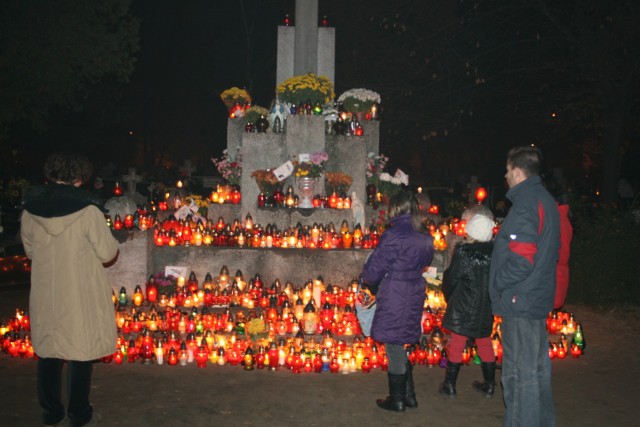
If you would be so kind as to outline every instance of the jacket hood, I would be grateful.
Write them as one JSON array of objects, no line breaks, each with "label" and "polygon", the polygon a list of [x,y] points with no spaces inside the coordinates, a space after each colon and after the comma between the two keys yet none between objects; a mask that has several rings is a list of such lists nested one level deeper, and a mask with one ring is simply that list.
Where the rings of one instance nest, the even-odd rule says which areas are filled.
[{"label": "jacket hood", "polygon": [[94,205],[104,212],[103,204],[101,199],[89,191],[69,185],[51,184],[52,185],[32,186],[27,188],[22,203],[23,209],[34,215],[50,218],[65,216],[81,210],[90,205]]},{"label": "jacket hood", "polygon": [[35,186],[29,187],[25,192],[23,200],[23,209],[30,214],[34,216],[34,220],[40,224],[50,235],[57,235],[61,233],[81,216],[80,212],[88,206],[95,206],[104,212],[101,200],[91,193],[83,189],[67,185],[51,184],[53,185]]}]

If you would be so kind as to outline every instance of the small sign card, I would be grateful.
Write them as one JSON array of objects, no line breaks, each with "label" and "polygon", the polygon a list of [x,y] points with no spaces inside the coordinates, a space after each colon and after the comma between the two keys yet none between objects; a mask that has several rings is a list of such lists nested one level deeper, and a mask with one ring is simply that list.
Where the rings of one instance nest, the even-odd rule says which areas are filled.
[{"label": "small sign card", "polygon": [[293,170],[293,163],[290,161],[288,161],[278,167],[274,170],[273,171],[274,174],[280,182],[287,178],[292,174]]},{"label": "small sign card", "polygon": [[187,277],[187,267],[175,266],[165,266],[165,276],[167,277],[172,276],[177,278],[182,277]]},{"label": "small sign card", "polygon": [[298,158],[299,162],[310,162],[311,160],[311,154],[307,153],[302,153],[298,155]]}]

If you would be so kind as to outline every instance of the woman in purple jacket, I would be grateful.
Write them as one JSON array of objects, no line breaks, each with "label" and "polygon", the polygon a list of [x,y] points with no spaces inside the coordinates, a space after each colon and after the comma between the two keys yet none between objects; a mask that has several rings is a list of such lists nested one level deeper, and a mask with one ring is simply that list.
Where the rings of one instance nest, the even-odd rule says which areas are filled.
[{"label": "woman in purple jacket", "polygon": [[405,345],[417,343],[421,335],[421,328],[420,324],[425,296],[426,283],[422,275],[423,270],[431,263],[434,252],[432,238],[425,233],[426,229],[422,221],[418,203],[414,195],[404,191],[391,197],[389,204],[390,227],[382,235],[379,244],[365,264],[362,273],[362,280],[372,287],[379,283],[376,295],[377,306],[373,322],[371,335],[376,341],[384,343],[389,361],[388,373],[389,395],[386,399],[378,399],[377,404],[380,408],[398,412],[405,411],[406,407],[414,408],[418,406],[414,390],[411,365],[408,360]]}]

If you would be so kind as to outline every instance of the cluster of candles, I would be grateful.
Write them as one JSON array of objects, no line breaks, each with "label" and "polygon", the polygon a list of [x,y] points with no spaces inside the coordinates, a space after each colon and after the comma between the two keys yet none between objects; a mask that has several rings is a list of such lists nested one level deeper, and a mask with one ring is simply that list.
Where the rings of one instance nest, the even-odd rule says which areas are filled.
[{"label": "cluster of candles", "polygon": [[[274,191],[273,194],[261,192],[258,196],[257,201],[258,208],[273,207],[298,208],[299,204],[299,197],[294,192],[293,187],[289,185],[285,193],[279,188]],[[313,197],[312,202],[313,208],[348,209],[351,209],[352,200],[350,196],[344,195],[340,195],[334,192],[329,196],[325,196],[317,194]]]},{"label": "cluster of candles", "polygon": [[156,246],[215,246],[261,248],[272,248],[343,249],[371,249],[376,247],[379,241],[380,230],[374,226],[362,228],[358,223],[351,229],[345,219],[339,229],[332,223],[325,225],[315,223],[311,226],[298,224],[282,231],[274,224],[269,224],[265,227],[254,223],[252,216],[248,213],[243,222],[237,219],[232,223],[226,223],[221,217],[214,223],[211,219],[205,223],[201,221],[196,222],[188,217],[182,221],[178,221],[175,217],[171,216],[154,229],[154,242]]},{"label": "cluster of candles", "polygon": [[215,189],[210,193],[209,198],[210,201],[215,204],[231,204],[236,205],[240,204],[242,199],[241,194],[239,187],[235,186],[223,185],[217,185],[216,189]]},{"label": "cluster of candles", "polygon": [[[187,279],[179,278],[161,290],[161,283],[153,275],[145,285],[145,292],[137,285],[131,298],[123,288],[113,296],[116,323],[119,334],[113,354],[103,358],[103,362],[137,362],[176,365],[186,365],[195,361],[200,368],[208,365],[241,365],[247,370],[264,368],[275,369],[286,368],[296,372],[369,372],[373,369],[386,369],[388,362],[383,345],[369,338],[363,338],[354,309],[359,284],[356,278],[344,287],[325,285],[321,275],[298,288],[287,282],[284,286],[277,278],[268,290],[258,273],[246,283],[240,270],[231,278],[227,266],[223,267],[215,279],[208,273],[201,286],[193,271]],[[426,292],[422,322],[423,336],[419,344],[406,347],[411,364],[429,366],[445,366],[447,361],[446,346],[448,331],[441,326],[446,306],[439,289],[429,288]],[[548,357],[562,359],[569,355],[576,359],[584,352],[585,342],[582,327],[570,312],[552,311],[547,320],[547,329],[550,336]],[[0,324],[1,350],[12,357],[35,358],[29,335],[30,319],[25,311],[17,309],[14,317],[7,323]],[[491,337],[498,364],[502,360],[501,317],[495,316]],[[470,340],[462,353],[463,364],[480,363],[475,345]]]},{"label": "cluster of candles", "polygon": [[555,335],[556,339],[551,339],[549,345],[549,357],[552,359],[563,359],[569,354],[576,359],[583,353],[585,346],[585,341],[581,323],[576,322],[573,314],[563,311],[554,311],[549,314],[547,321],[547,330],[550,335]]},{"label": "cluster of candles", "polygon": [[[252,310],[245,318],[244,311],[237,311],[234,318],[228,309],[214,316],[204,309],[200,311],[194,308],[187,314],[174,307],[158,311],[155,305],[145,305],[146,310],[130,306],[118,305],[119,332],[114,353],[101,359],[105,363],[130,363],[184,365],[196,362],[197,367],[233,365],[241,365],[246,370],[267,368],[271,370],[288,369],[295,373],[312,372],[352,373],[358,371],[367,373],[374,369],[386,370],[388,366],[384,345],[354,333],[350,343],[343,339],[336,339],[329,328],[318,334],[300,330],[290,333],[279,333],[271,331],[259,337],[247,335],[248,330],[254,319],[264,323],[264,311],[259,314]],[[420,343],[406,347],[408,359],[414,365],[446,367],[447,358],[445,330],[436,325],[426,329]],[[23,311],[18,309],[8,325],[1,324],[2,350],[11,357],[36,358],[29,336],[29,316]],[[564,359],[569,354],[574,358],[579,358],[585,348],[581,325],[575,322],[575,329],[569,340],[563,331],[559,340],[549,344],[549,358]],[[492,341],[498,364],[502,362],[501,319],[496,316]],[[462,364],[481,364],[476,347],[470,340],[462,351]],[[564,311],[549,315],[549,321],[556,317],[569,320],[564,326],[570,327],[572,315]],[[435,323],[442,313],[434,314],[426,308],[423,323],[432,316]],[[216,327],[219,318],[226,318],[221,328]],[[306,322],[302,317],[297,324]]]},{"label": "cluster of candles", "polygon": [[0,257],[0,271],[4,274],[18,273],[30,271],[30,261],[26,256],[22,255],[13,255],[15,256]]},{"label": "cluster of candles", "polygon": [[[323,284],[322,276],[309,281],[297,290],[289,281],[283,286],[277,278],[267,291],[258,273],[247,283],[239,270],[232,279],[225,265],[215,280],[208,273],[201,287],[193,272],[187,280],[180,278],[166,290],[160,293],[160,283],[152,276],[145,286],[145,293],[139,285],[130,298],[123,287],[113,298],[120,335],[114,354],[104,358],[105,362],[142,361],[173,364],[187,364],[194,360],[202,367],[208,362],[219,365],[242,364],[247,369],[270,367],[274,369],[284,366],[296,372],[325,371],[349,373],[359,369],[366,373],[378,367],[385,369],[387,363],[383,346],[359,337],[360,327],[353,310],[358,283],[355,279],[345,288]],[[446,364],[445,335],[449,333],[441,326],[446,305],[439,289],[428,288],[426,294],[422,325],[424,336],[421,344],[407,347],[409,360],[415,364],[433,366]],[[553,359],[578,358],[584,352],[585,342],[582,328],[571,312],[553,311],[548,315],[549,357]],[[30,320],[26,312],[18,308],[14,317],[7,323],[0,324],[2,351],[12,357],[33,358],[34,353],[29,336]],[[502,356],[501,333],[501,319],[496,315],[492,335],[493,349],[500,364]],[[462,352],[463,363],[480,363],[475,346],[470,341]],[[269,337],[253,340],[248,337],[253,319],[259,320],[259,330]],[[345,337],[354,337],[351,345],[333,338],[333,334]],[[277,349],[278,365],[272,366],[268,355],[274,356]],[[320,343],[314,340],[319,333]],[[243,310],[250,310],[246,316]]]},{"label": "cluster of candles", "polygon": [[117,213],[114,218],[108,217],[107,220],[107,225],[115,230],[127,230],[138,229],[142,231],[152,228],[156,223],[155,215],[147,208],[141,208],[136,210],[133,214],[127,214],[122,217]]}]

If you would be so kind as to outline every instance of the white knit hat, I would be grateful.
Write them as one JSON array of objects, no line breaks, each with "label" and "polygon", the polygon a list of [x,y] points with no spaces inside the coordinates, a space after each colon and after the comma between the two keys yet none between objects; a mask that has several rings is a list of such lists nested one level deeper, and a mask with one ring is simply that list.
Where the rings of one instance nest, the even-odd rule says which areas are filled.
[{"label": "white knit hat", "polygon": [[465,229],[468,236],[477,241],[485,242],[491,240],[493,236],[493,229],[495,225],[494,221],[486,216],[481,214],[475,214],[466,224]]}]

